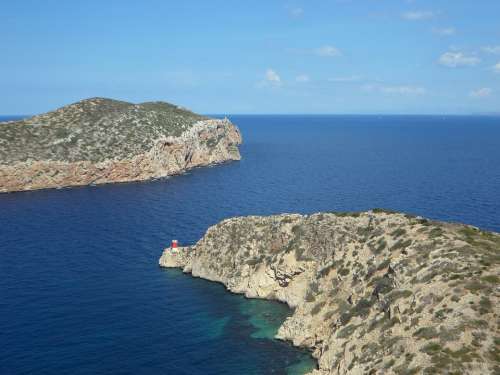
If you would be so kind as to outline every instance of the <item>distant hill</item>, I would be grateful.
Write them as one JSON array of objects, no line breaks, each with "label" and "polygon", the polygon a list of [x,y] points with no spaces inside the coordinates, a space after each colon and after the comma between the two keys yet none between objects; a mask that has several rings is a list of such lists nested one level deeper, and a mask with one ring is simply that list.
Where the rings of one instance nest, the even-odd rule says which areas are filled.
[{"label": "distant hill", "polygon": [[[0,123],[0,191],[28,190],[41,188],[139,180],[168,176],[196,166],[241,158],[236,146],[242,141],[238,129],[227,120],[212,120],[167,102],[151,102],[136,104],[104,98],[89,98],[53,111],[21,120]],[[179,160],[178,150],[185,153]],[[142,170],[137,170],[140,161]]]},{"label": "distant hill", "polygon": [[2,124],[0,132],[0,161],[9,163],[21,161],[46,159],[62,161],[74,161],[89,160],[97,162],[116,157],[121,158],[139,154],[150,149],[157,138],[163,135],[177,136],[196,122],[207,118],[165,102],[152,102],[137,104],[103,98],[91,98],[74,103],[53,111],[22,120]]}]

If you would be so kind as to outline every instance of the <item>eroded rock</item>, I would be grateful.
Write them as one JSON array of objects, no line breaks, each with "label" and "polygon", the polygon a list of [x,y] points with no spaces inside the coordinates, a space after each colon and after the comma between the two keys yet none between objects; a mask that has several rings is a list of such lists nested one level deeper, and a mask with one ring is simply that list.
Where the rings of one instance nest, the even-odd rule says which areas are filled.
[{"label": "eroded rock", "polygon": [[135,104],[94,97],[45,114],[19,121],[0,123],[0,192],[18,191],[71,186],[147,180],[175,175],[192,168],[241,159],[238,147],[242,140],[239,130],[228,120],[209,119],[167,103],[162,102]]},{"label": "eroded rock", "polygon": [[185,252],[165,250],[159,264],[168,267],[180,267],[196,276],[223,283],[231,291],[253,297],[281,300],[294,308],[294,313],[282,324],[277,337],[311,349],[319,364],[315,374],[433,374],[441,373],[485,374],[498,372],[499,281],[500,235],[482,231],[470,226],[437,222],[402,214],[376,210],[360,213],[322,213],[311,215],[281,215],[265,217],[242,217],[225,220],[209,229],[204,237]]}]

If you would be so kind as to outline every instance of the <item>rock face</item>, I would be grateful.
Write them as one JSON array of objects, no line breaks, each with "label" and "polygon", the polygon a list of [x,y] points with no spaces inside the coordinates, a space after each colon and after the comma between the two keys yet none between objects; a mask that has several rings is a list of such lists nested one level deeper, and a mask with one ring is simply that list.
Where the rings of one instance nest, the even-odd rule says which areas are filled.
[{"label": "rock face", "polygon": [[292,341],[294,345],[310,348],[320,367],[313,374],[486,374],[499,372],[499,307],[500,234],[484,232],[470,226],[436,222],[403,214],[375,210],[362,213],[320,213],[308,216],[289,214],[266,217],[245,217],[228,219],[210,228],[202,239],[193,246],[165,250],[159,264],[165,267],[180,267],[195,276],[223,283],[230,291],[252,297],[275,299],[288,303],[294,310],[293,315],[285,321],[278,333],[278,338]]},{"label": "rock face", "polygon": [[23,120],[0,123],[0,192],[18,191],[81,185],[147,180],[181,173],[191,168],[240,159],[238,147],[242,140],[239,130],[228,120],[209,119],[173,105],[161,102],[134,104],[102,98],[93,98],[78,102],[51,112]]}]

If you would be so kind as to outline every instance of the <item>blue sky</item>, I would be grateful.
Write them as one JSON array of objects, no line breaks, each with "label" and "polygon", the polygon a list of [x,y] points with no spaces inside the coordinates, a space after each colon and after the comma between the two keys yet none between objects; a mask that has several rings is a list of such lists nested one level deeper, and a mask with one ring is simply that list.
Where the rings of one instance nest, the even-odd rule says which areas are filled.
[{"label": "blue sky", "polygon": [[18,1],[0,2],[0,114],[32,114],[49,110],[88,97],[101,96],[137,102],[153,100],[165,100],[205,113],[431,113],[456,114],[500,112],[500,0],[361,0],[255,1],[218,0],[204,1],[110,1]]}]

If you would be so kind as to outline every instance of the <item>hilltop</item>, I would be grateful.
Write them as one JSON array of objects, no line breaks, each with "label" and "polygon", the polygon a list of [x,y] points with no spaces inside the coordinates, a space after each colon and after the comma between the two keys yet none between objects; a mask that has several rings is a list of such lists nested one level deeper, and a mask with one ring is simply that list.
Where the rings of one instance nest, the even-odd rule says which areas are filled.
[{"label": "hilltop", "polygon": [[137,155],[150,149],[160,136],[178,136],[196,122],[207,118],[165,102],[153,102],[137,104],[103,98],[90,98],[68,105],[56,110],[29,118],[0,124],[0,161],[5,164],[29,160],[79,161],[86,160],[97,162],[112,158],[123,158]]}]

